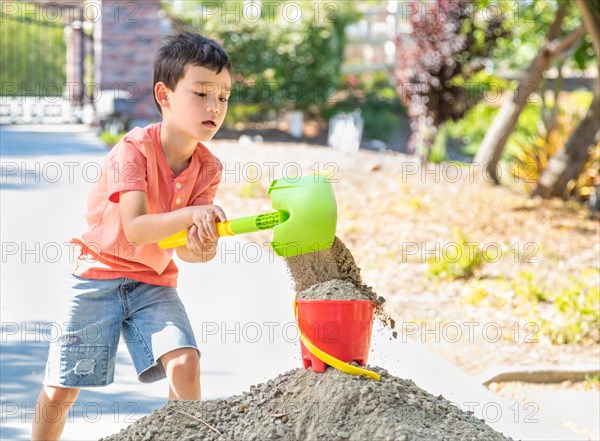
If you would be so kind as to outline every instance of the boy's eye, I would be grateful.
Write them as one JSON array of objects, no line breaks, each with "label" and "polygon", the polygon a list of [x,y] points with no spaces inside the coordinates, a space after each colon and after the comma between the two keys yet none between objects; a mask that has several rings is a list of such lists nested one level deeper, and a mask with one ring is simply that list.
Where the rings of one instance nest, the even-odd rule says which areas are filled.
[{"label": "boy's eye", "polygon": [[202,92],[197,92],[196,95],[200,97],[206,97],[207,95],[206,93]]},{"label": "boy's eye", "polygon": [[219,99],[223,102],[228,102],[228,98],[225,98],[223,97]]}]

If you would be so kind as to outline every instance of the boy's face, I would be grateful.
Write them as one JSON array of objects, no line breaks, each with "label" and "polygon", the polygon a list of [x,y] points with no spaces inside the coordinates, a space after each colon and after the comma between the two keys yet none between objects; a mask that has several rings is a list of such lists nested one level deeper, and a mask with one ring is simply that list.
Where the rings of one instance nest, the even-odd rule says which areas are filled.
[{"label": "boy's face", "polygon": [[176,85],[173,91],[165,88],[169,99],[163,105],[163,116],[168,113],[171,125],[176,124],[180,130],[191,138],[200,141],[206,141],[212,139],[223,123],[228,107],[228,102],[231,86],[231,74],[226,70],[222,70],[219,74],[209,69],[203,67],[190,65],[186,68],[184,76]]}]

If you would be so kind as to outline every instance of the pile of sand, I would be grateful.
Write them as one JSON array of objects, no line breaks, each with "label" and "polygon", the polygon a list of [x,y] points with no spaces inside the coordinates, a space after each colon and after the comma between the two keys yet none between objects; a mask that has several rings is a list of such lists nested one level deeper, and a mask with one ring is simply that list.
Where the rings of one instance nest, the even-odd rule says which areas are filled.
[{"label": "pile of sand", "polygon": [[414,440],[443,441],[465,441],[476,440],[489,441],[510,440],[468,413],[462,411],[441,396],[436,397],[417,387],[412,381],[397,378],[378,368],[369,367],[382,375],[379,382],[363,377],[352,376],[331,368],[321,374],[301,369],[287,372],[265,383],[254,386],[247,392],[222,400],[198,401],[175,401],[141,419],[122,431],[103,440],[226,440],[260,441],[267,440],[364,440],[408,441]]},{"label": "pile of sand", "polygon": [[[280,440],[385,440],[394,441],[427,440],[461,441],[472,440],[496,441],[508,439],[468,413],[464,412],[441,396],[436,397],[419,388],[411,381],[394,377],[378,367],[368,367],[381,374],[381,381],[350,375],[329,367],[325,373],[315,373],[311,370],[298,369],[290,371],[266,382],[252,387],[247,392],[222,400],[172,402],[105,440],[241,440],[245,441]],[[386,301],[361,281],[359,269],[349,251],[337,237],[331,249],[287,259],[288,266],[298,297],[303,299],[370,300],[376,304],[376,317],[393,326],[382,305]]]}]

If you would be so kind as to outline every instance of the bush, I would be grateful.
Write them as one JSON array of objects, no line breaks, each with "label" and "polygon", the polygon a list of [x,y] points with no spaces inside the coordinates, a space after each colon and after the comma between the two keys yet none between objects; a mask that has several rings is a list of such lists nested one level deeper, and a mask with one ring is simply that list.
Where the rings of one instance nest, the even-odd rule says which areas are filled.
[{"label": "bush", "polygon": [[596,344],[600,343],[599,327],[600,323],[600,290],[598,286],[598,270],[583,271],[579,276],[570,276],[554,282],[551,286],[534,278],[531,273],[520,273],[513,283],[513,287],[525,309],[530,311],[530,320],[539,324],[539,335],[547,337],[554,344],[571,344],[591,342]]},{"label": "bush", "polygon": [[590,268],[575,274],[555,274],[551,280],[543,279],[530,271],[521,271],[512,279],[500,278],[475,280],[463,296],[463,303],[475,306],[484,305],[495,308],[510,308],[515,315],[514,320],[525,319],[535,331],[533,337],[537,339],[544,338],[554,344],[600,344],[600,289],[598,285],[599,272],[597,268]]},{"label": "bush", "polygon": [[422,159],[427,160],[438,129],[444,122],[461,118],[480,98],[459,83],[467,81],[471,82],[473,76],[484,70],[487,62],[499,40],[510,35],[506,11],[498,7],[499,15],[491,19],[485,19],[479,14],[473,14],[474,10],[486,8],[483,3],[464,0],[439,0],[435,2],[413,2],[424,8],[425,13],[411,15],[409,19],[412,31],[409,39],[398,36],[396,40],[396,62],[395,74],[398,93],[408,108],[412,133],[408,143],[409,151],[417,152]]},{"label": "bush", "polygon": [[559,118],[555,129],[550,132],[547,136],[527,134],[516,135],[515,140],[516,151],[513,154],[514,163],[510,166],[510,172],[515,178],[523,183],[527,192],[531,192],[537,184],[542,173],[546,168],[551,157],[559,151],[566,143],[570,135],[577,125],[577,119],[564,115]]},{"label": "bush", "polygon": [[384,141],[389,141],[397,125],[398,120],[406,111],[401,104],[396,92],[392,85],[388,76],[382,72],[368,72],[361,74],[346,74],[341,77],[332,103],[322,110],[321,116],[326,119],[330,119],[338,113],[349,113],[358,108],[364,121],[363,137],[370,139],[380,139]]},{"label": "bush", "polygon": [[[234,74],[235,79],[230,100],[232,111],[237,118],[256,116],[264,121],[271,110],[278,112],[294,109],[306,111],[317,115],[328,97],[327,92],[338,81],[344,50],[345,26],[359,17],[352,2],[335,1],[327,3],[336,8],[336,13],[314,20],[314,7],[310,4],[297,4],[306,10],[298,22],[292,23],[284,21],[280,10],[274,11],[279,3],[261,9],[262,16],[255,21],[241,20],[235,14],[223,15],[220,20],[199,20],[199,10],[204,7],[200,2],[184,2],[189,11],[177,15],[181,27],[192,27],[221,41],[233,60]],[[238,1],[214,2],[229,11],[242,10],[245,2]]]},{"label": "bush", "polygon": [[[449,121],[445,124],[448,134],[449,140],[456,144],[460,145],[460,153],[465,155],[474,157],[486,133],[489,129],[499,109],[499,108],[486,102],[481,102],[470,109],[464,117],[457,121]],[[519,138],[529,139],[537,134],[536,128],[541,112],[540,104],[534,103],[529,103],[522,112],[515,130],[508,140],[506,149],[504,150],[503,159],[508,160],[520,151],[520,145]]]},{"label": "bush", "polygon": [[120,132],[116,134],[114,134],[110,131],[106,130],[108,131],[103,131],[100,135],[100,139],[110,148],[114,147],[122,138],[126,133],[127,132]]},{"label": "bush", "polygon": [[486,255],[478,245],[474,245],[463,234],[460,229],[455,229],[454,234],[455,241],[452,243],[456,248],[456,256],[447,256],[441,255],[427,260],[428,266],[427,274],[431,276],[449,279],[465,279],[473,276],[478,269],[480,269],[486,259]]},{"label": "bush", "polygon": [[[64,88],[66,77],[65,69],[66,61],[66,48],[63,25],[48,19],[44,19],[43,14],[39,13],[6,14],[0,12],[0,19],[3,23],[0,27],[0,65],[2,65],[2,79],[0,95],[9,95],[18,96],[48,94],[59,94]],[[18,4],[17,11],[32,11],[36,4],[27,2],[13,2]],[[8,85],[15,85],[17,90],[12,90]],[[27,41],[22,41],[25,36]]]}]

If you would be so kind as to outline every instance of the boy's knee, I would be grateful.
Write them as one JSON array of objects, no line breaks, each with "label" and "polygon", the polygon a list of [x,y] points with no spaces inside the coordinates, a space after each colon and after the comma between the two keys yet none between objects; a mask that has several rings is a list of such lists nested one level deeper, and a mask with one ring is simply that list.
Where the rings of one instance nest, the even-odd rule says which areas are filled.
[{"label": "boy's knee", "polygon": [[80,389],[78,388],[69,388],[53,386],[44,386],[44,391],[49,401],[54,402],[59,402],[64,403],[73,402],[77,399]]},{"label": "boy's knee", "polygon": [[171,371],[179,375],[183,374],[192,377],[199,376],[200,370],[199,356],[196,350],[189,348],[184,348],[173,351],[163,356],[163,363],[167,372]]}]

